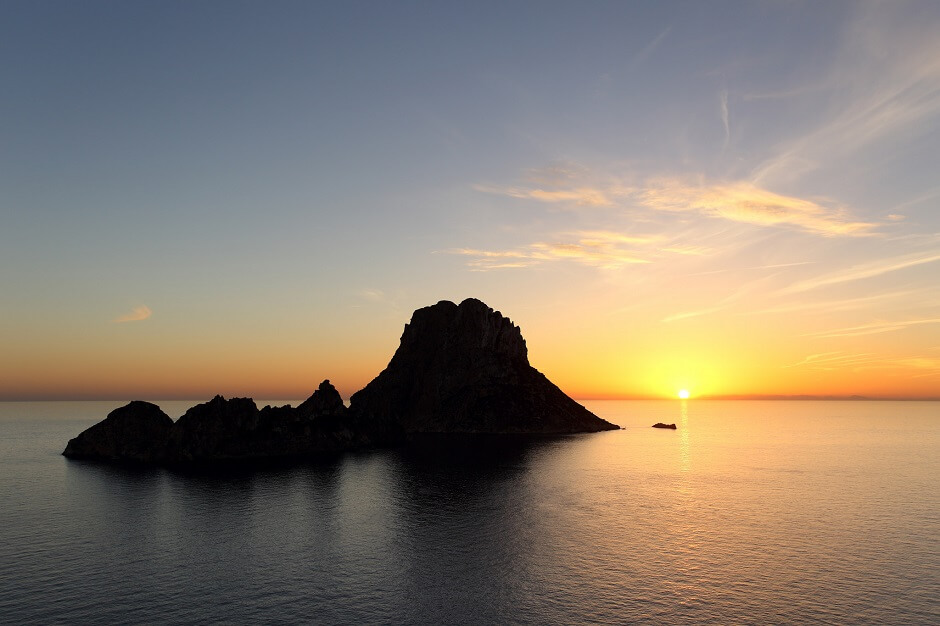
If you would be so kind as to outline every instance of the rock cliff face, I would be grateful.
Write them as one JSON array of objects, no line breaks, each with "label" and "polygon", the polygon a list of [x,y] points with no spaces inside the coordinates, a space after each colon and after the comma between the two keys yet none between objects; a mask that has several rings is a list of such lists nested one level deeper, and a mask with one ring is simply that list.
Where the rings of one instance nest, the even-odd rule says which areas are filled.
[{"label": "rock cliff face", "polygon": [[403,333],[400,346],[384,371],[351,399],[351,411],[374,420],[390,420],[408,433],[527,433],[550,434],[610,430],[618,427],[597,417],[567,396],[528,363],[526,344],[519,329],[508,319],[479,300],[467,299],[459,305],[446,301],[416,311]]},{"label": "rock cliff face", "polygon": [[563,393],[528,363],[526,344],[517,326],[478,300],[468,299],[458,305],[446,301],[416,311],[402,336],[400,346],[386,369],[362,390],[353,395],[348,409],[328,379],[308,399],[295,408],[289,406],[257,408],[252,399],[217,397],[191,408],[175,423],[154,404],[136,401],[113,411],[107,418],[70,441],[63,453],[65,457],[174,465],[259,459],[300,458],[375,445],[391,445],[414,433],[552,434],[601,431],[619,428],[597,417]]}]

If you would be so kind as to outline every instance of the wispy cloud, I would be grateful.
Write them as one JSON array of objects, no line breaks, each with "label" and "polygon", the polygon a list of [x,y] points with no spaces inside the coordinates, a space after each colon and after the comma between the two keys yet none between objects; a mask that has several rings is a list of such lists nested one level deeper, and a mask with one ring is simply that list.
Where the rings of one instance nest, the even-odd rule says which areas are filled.
[{"label": "wispy cloud", "polygon": [[366,307],[375,310],[399,312],[404,308],[409,308],[403,304],[409,300],[407,292],[403,290],[398,290],[388,291],[372,287],[367,287],[354,290],[348,293],[350,297],[349,306],[356,309]]},{"label": "wispy cloud", "polygon": [[810,333],[803,336],[822,338],[851,337],[865,335],[876,334],[901,330],[912,326],[916,326],[928,324],[940,324],[940,318],[921,319],[900,321],[885,321],[832,330]]},{"label": "wispy cloud", "polygon": [[623,249],[615,245],[595,240],[582,240],[576,243],[556,242],[540,242],[531,245],[537,258],[550,259],[569,259],[576,260],[588,265],[605,268],[614,268],[630,264],[643,264],[651,262],[639,256],[634,252]]},{"label": "wispy cloud", "polygon": [[636,236],[604,231],[585,231],[567,236],[568,240],[544,241],[536,242],[516,249],[506,250],[487,250],[471,248],[458,248],[440,251],[469,257],[468,266],[477,271],[528,267],[546,262],[567,260],[598,268],[609,269],[619,268],[627,265],[651,263],[651,260],[634,248],[657,241],[658,237],[646,236]]},{"label": "wispy cloud", "polygon": [[694,211],[713,217],[719,217],[733,221],[764,226],[792,226],[807,232],[828,236],[851,236],[868,235],[876,225],[872,223],[853,221],[849,218],[845,209],[826,207],[814,201],[777,194],[746,182],[709,185],[689,185],[674,179],[667,179],[646,188],[640,195],[639,201],[645,206],[656,210],[677,212]]},{"label": "wispy cloud", "polygon": [[656,49],[668,35],[672,28],[671,24],[662,31],[632,58],[629,64],[629,69],[634,69],[643,63]]},{"label": "wispy cloud", "polygon": [[818,353],[809,355],[797,363],[781,366],[785,369],[806,366],[811,366],[818,369],[836,369],[837,367],[844,366],[850,363],[869,362],[874,353],[866,353],[851,355],[847,355],[840,351],[829,351],[831,352]]},{"label": "wispy cloud", "polygon": [[572,177],[556,177],[552,186],[544,185],[538,187],[478,185],[474,187],[477,191],[521,199],[561,205],[571,208],[617,208],[627,210],[645,209],[660,212],[692,212],[715,218],[759,226],[782,226],[795,228],[804,232],[831,237],[864,236],[872,234],[878,224],[853,220],[846,208],[827,206],[818,201],[778,194],[746,181],[736,181],[720,183],[690,182],[686,179],[670,178],[656,178],[639,185],[623,180],[591,181],[585,172],[570,173]]},{"label": "wispy cloud", "polygon": [[934,199],[940,197],[940,187],[935,187],[929,190],[892,207],[889,209],[890,213],[887,217],[893,221],[905,220],[905,216],[901,212],[910,208],[924,203]]},{"label": "wispy cloud", "polygon": [[668,315],[661,320],[662,323],[669,323],[692,318],[708,315],[725,310],[749,296],[766,285],[767,281],[775,279],[775,274],[761,277],[740,285],[735,288],[730,294],[719,300],[712,305],[701,309]]},{"label": "wispy cloud", "polygon": [[387,300],[387,296],[382,290],[370,288],[358,290],[357,295],[362,299],[373,302],[383,302]]},{"label": "wispy cloud", "polygon": [[587,245],[605,246],[619,244],[645,245],[656,243],[663,240],[663,236],[651,234],[636,235],[604,230],[594,230],[592,231],[580,231],[575,235],[580,237],[581,241]]},{"label": "wispy cloud", "polygon": [[869,309],[875,304],[882,301],[894,300],[923,293],[923,290],[904,290],[852,298],[846,298],[834,300],[817,300],[787,304],[743,312],[741,314],[754,315],[788,313],[808,311],[825,311],[830,312]]},{"label": "wispy cloud", "polygon": [[834,351],[809,355],[800,361],[789,365],[781,366],[785,369],[790,368],[802,368],[820,371],[829,371],[848,370],[857,372],[871,370],[910,370],[904,374],[913,378],[929,377],[940,375],[940,358],[919,355],[907,356],[888,356],[870,352],[858,353],[848,353],[841,351]]},{"label": "wispy cloud", "polygon": [[914,128],[940,113],[940,32],[934,19],[912,24],[906,18],[912,14],[905,3],[855,3],[858,14],[840,42],[841,48],[822,79],[815,78],[807,90],[797,87],[789,90],[789,95],[797,97],[811,90],[815,98],[826,96],[831,114],[823,118],[813,127],[776,148],[775,154],[754,169],[752,180],[759,184],[770,184],[796,180],[805,174],[852,156],[885,140],[893,140],[901,131]]},{"label": "wispy cloud", "polygon": [[511,187],[497,187],[481,185],[477,185],[473,188],[479,191],[522,199],[531,199],[549,203],[566,203],[581,207],[608,207],[613,205],[612,201],[604,190],[591,187],[579,187],[564,189],[554,189]]},{"label": "wispy cloud", "polygon": [[729,116],[728,93],[727,89],[721,91],[719,98],[720,100],[720,110],[724,131],[724,149],[727,149],[730,142],[730,129]]},{"label": "wispy cloud", "polygon": [[118,323],[141,321],[148,319],[152,316],[152,310],[146,306],[140,306],[135,308],[130,312],[114,319],[113,322]]},{"label": "wispy cloud", "polygon": [[693,275],[699,276],[719,274],[723,273],[760,270],[784,268],[806,265],[814,264],[816,261],[801,261],[799,262],[781,263],[760,265],[736,268],[725,268],[716,270],[712,270],[694,273]]},{"label": "wispy cloud", "polygon": [[514,269],[527,267],[538,264],[541,260],[531,251],[520,251],[516,250],[498,251],[467,248],[457,248],[439,252],[465,256],[470,258],[466,265],[475,271],[482,271],[502,269]]},{"label": "wispy cloud", "polygon": [[940,260],[940,251],[932,250],[929,251],[874,261],[868,263],[858,264],[846,269],[798,282],[782,290],[779,294],[789,294],[803,292],[826,286],[870,278],[911,267],[934,262]]},{"label": "wispy cloud", "polygon": [[717,252],[714,248],[704,246],[686,245],[671,245],[660,249],[665,252],[686,256],[706,256]]},{"label": "wispy cloud", "polygon": [[716,306],[699,310],[670,315],[665,317],[661,320],[663,323],[667,323],[708,315],[725,309],[725,306]]}]

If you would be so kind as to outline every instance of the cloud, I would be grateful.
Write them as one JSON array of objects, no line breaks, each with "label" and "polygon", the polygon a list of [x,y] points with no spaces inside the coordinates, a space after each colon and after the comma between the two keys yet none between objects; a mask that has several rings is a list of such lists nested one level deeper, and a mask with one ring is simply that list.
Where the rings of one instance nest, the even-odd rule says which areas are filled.
[{"label": "cloud", "polygon": [[776,275],[773,274],[768,276],[764,276],[739,285],[728,295],[718,301],[712,306],[697,310],[668,315],[661,320],[662,323],[669,323],[686,319],[703,316],[722,311],[751,295],[754,291],[761,290],[768,280],[773,280]]},{"label": "cloud", "polygon": [[673,26],[668,26],[662,31],[649,43],[635,55],[629,64],[629,69],[635,69],[640,65],[656,50],[663,40],[667,37]]},{"label": "cloud", "polygon": [[[828,206],[822,202],[774,193],[746,181],[708,183],[701,179],[660,178],[638,181],[626,176],[597,177],[578,165],[562,164],[529,171],[530,187],[525,182],[508,186],[475,185],[478,191],[531,201],[560,205],[566,208],[588,207],[608,209],[600,213],[578,213],[585,222],[602,219],[634,229],[639,225],[652,233],[625,232],[612,228],[578,230],[550,240],[543,239],[520,246],[498,249],[458,248],[441,251],[471,257],[467,264],[476,271],[530,267],[556,260],[569,260],[595,267],[609,269],[652,262],[669,256],[700,257],[726,254],[746,238],[753,244],[753,234],[744,229],[708,226],[712,219],[765,228],[783,227],[823,237],[856,237],[873,235],[878,224],[854,220],[845,208]],[[800,261],[791,263],[766,264],[744,269],[770,269],[810,263]],[[668,217],[677,214],[694,214],[710,220]]]},{"label": "cloud", "polygon": [[940,324],[940,318],[923,319],[891,322],[879,322],[839,329],[806,334],[805,336],[821,338],[850,337],[890,332],[907,328],[911,326],[930,324]]},{"label": "cloud", "polygon": [[883,301],[918,295],[924,293],[920,290],[905,290],[853,298],[834,300],[815,300],[808,302],[802,302],[765,308],[746,312],[747,315],[773,314],[820,310],[825,312],[871,309],[873,304]]},{"label": "cloud", "polygon": [[116,323],[121,323],[139,321],[145,320],[151,317],[152,313],[151,309],[146,306],[140,306],[135,308],[130,312],[118,317],[112,321]]},{"label": "cloud", "polygon": [[752,271],[756,270],[775,269],[814,264],[816,261],[803,261],[796,262],[769,264],[754,266],[725,268],[721,269],[698,272],[691,274],[698,276],[711,275],[732,272]]},{"label": "cloud", "polygon": [[932,250],[926,252],[879,260],[874,262],[859,264],[846,269],[796,283],[782,290],[779,294],[789,294],[802,292],[826,286],[869,278],[919,265],[940,261],[940,251]]},{"label": "cloud", "polygon": [[851,221],[843,209],[829,209],[813,201],[777,194],[747,182],[707,185],[689,185],[675,179],[665,179],[641,192],[639,203],[655,210],[677,212],[696,211],[702,214],[734,221],[763,226],[792,226],[807,232],[828,236],[853,236],[868,235],[876,225],[872,223]]},{"label": "cloud", "polygon": [[382,290],[376,289],[368,288],[359,290],[356,294],[361,298],[373,302],[382,302],[387,299],[386,294]]},{"label": "cloud", "polygon": [[579,164],[571,162],[556,162],[544,167],[528,169],[525,174],[525,179],[528,183],[540,186],[553,187],[561,185],[568,185],[585,175],[588,170]]},{"label": "cloud", "polygon": [[673,245],[671,246],[661,248],[662,251],[685,256],[706,256],[714,253],[716,249],[703,246],[683,245]]},{"label": "cloud", "polygon": [[634,252],[626,251],[616,246],[608,243],[582,239],[576,243],[552,242],[548,243],[540,242],[531,245],[537,258],[550,259],[569,259],[578,261],[588,265],[604,268],[614,268],[630,264],[645,264],[651,261],[637,256]]},{"label": "cloud", "polygon": [[800,361],[789,365],[781,366],[785,368],[803,368],[823,371],[842,370],[849,369],[853,371],[902,369],[920,371],[916,374],[906,373],[909,377],[918,378],[933,376],[940,374],[940,359],[934,357],[914,356],[896,357],[880,355],[873,353],[847,353],[840,351],[835,351],[809,355]]},{"label": "cloud", "polygon": [[865,353],[854,355],[846,355],[840,350],[809,355],[797,363],[781,366],[785,369],[799,367],[806,365],[810,365],[815,369],[834,369],[852,362],[868,362],[873,353]]},{"label": "cloud", "polygon": [[635,264],[646,264],[652,262],[635,250],[624,247],[629,244],[640,245],[659,240],[651,236],[633,236],[603,231],[586,231],[569,235],[570,241],[546,241],[536,242],[513,250],[486,250],[471,248],[460,248],[444,250],[440,252],[471,257],[468,266],[477,271],[500,269],[529,267],[547,262],[567,260],[598,268],[613,269]]},{"label": "cloud", "polygon": [[529,189],[521,187],[507,187],[503,188],[478,185],[473,188],[479,191],[521,199],[531,199],[549,203],[568,203],[582,207],[608,207],[613,205],[612,201],[602,189],[588,187],[582,187],[563,189],[549,189],[535,188]]},{"label": "cloud", "polygon": [[584,182],[588,177],[584,172],[563,168],[553,168],[539,173],[538,177],[545,182],[549,176],[554,184],[535,187],[475,185],[475,189],[482,192],[571,207],[618,208],[626,211],[641,208],[661,212],[694,212],[711,217],[760,226],[789,226],[814,234],[833,237],[870,235],[879,224],[852,220],[844,207],[831,208],[812,200],[778,194],[746,181],[735,181],[723,183],[690,183],[688,179],[670,178],[653,178],[640,185],[630,184],[624,180],[609,180],[603,183]]},{"label": "cloud", "polygon": [[940,197],[940,187],[936,187],[898,204],[888,209],[889,213],[886,217],[892,221],[901,221],[906,219],[906,215],[901,212],[916,206],[920,205]]},{"label": "cloud", "polygon": [[501,269],[512,269],[528,267],[539,263],[539,259],[530,251],[497,251],[468,248],[457,248],[439,252],[471,257],[467,264],[473,271],[483,271]]},{"label": "cloud", "polygon": [[670,315],[660,320],[664,323],[668,323],[672,322],[706,315],[724,310],[727,307],[721,306],[717,306],[701,310],[676,314]]},{"label": "cloud", "polygon": [[604,230],[593,230],[591,231],[580,231],[576,233],[586,245],[593,245],[600,246],[618,244],[627,244],[642,245],[654,243],[661,241],[663,237],[659,235],[634,235]]},{"label": "cloud", "polygon": [[730,142],[730,128],[729,119],[728,96],[728,92],[726,88],[720,94],[720,108],[724,131],[724,147],[726,150]]}]

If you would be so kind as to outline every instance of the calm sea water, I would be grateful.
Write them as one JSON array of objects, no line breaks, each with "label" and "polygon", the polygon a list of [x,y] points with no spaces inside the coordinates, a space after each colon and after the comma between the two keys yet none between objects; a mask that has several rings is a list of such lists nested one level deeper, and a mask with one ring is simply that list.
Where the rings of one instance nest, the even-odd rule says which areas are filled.
[{"label": "calm sea water", "polygon": [[[301,467],[190,475],[163,470],[131,470],[63,459],[59,454],[68,440],[121,403],[0,403],[0,622],[15,624],[253,622],[282,623],[566,623],[805,623],[938,624],[940,614],[940,402],[694,402],[587,402],[596,413],[626,428],[622,431],[471,448],[448,445],[351,453]],[[164,402],[162,407],[175,418],[193,403]],[[677,422],[677,432],[649,428],[655,421]]]}]

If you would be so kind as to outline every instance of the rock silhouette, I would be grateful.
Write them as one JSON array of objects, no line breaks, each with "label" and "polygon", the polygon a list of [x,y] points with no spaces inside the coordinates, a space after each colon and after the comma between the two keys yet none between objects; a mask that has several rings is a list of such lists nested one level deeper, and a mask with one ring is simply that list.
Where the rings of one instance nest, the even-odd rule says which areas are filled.
[{"label": "rock silhouette", "polygon": [[467,299],[459,305],[446,301],[416,311],[403,333],[400,346],[385,370],[365,387],[351,397],[351,410],[368,418],[392,420],[408,433],[528,433],[551,434],[608,430],[619,428],[598,417],[570,398],[528,363],[526,344],[517,325],[479,300]]},{"label": "rock silhouette", "polygon": [[324,380],[310,397],[295,408],[288,406],[258,408],[250,398],[216,398],[191,408],[175,423],[155,405],[137,400],[111,412],[108,417],[70,441],[63,453],[66,457],[153,464],[178,465],[232,461],[313,457],[320,454],[373,446],[394,445],[414,434],[555,434],[612,430],[620,427],[601,419],[570,398],[528,363],[526,343],[516,325],[478,300],[468,299],[459,305],[446,301],[417,310],[402,334],[401,344],[386,369],[363,389],[352,395],[348,409],[329,380]]},{"label": "rock silhouette", "polygon": [[672,423],[673,424],[667,424],[659,422],[652,426],[653,428],[668,429],[673,429],[673,430],[677,429],[676,424]]},{"label": "rock silhouette", "polygon": [[63,454],[70,458],[88,458],[106,460],[141,462],[151,462],[160,456],[174,423],[158,406],[148,402],[134,401],[114,410],[102,421],[84,431],[75,438],[69,441]]}]

